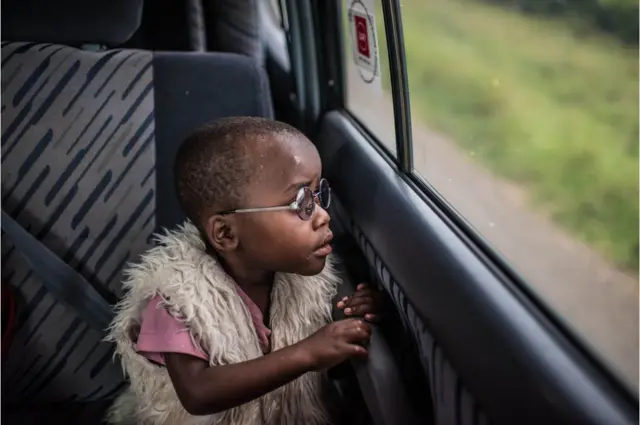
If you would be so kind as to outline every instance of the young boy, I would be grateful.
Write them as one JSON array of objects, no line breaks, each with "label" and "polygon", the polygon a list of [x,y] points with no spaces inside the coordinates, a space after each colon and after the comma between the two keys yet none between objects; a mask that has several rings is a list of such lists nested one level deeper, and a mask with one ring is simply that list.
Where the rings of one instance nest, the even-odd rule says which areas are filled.
[{"label": "young boy", "polygon": [[[297,130],[283,123],[256,118],[228,118],[199,129],[181,145],[174,168],[178,197],[189,221],[178,230],[159,237],[157,246],[144,255],[140,263],[129,268],[124,286],[129,291],[120,304],[108,338],[113,341],[132,385],[113,405],[108,420],[113,424],[178,425],[203,424],[321,424],[330,422],[324,390],[325,371],[352,357],[364,357],[371,330],[365,320],[353,318],[331,323],[331,300],[335,296],[338,279],[329,262],[332,235],[329,225],[330,188],[321,175],[321,161],[315,146]],[[347,314],[375,320],[375,295],[362,284],[355,295],[337,303]]]}]

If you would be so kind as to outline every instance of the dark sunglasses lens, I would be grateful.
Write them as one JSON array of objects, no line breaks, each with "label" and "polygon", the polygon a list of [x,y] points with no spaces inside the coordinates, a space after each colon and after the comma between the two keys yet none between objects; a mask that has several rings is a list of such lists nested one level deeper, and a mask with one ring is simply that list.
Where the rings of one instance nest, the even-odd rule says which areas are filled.
[{"label": "dark sunglasses lens", "polygon": [[301,219],[306,221],[312,218],[315,208],[315,204],[313,194],[309,188],[302,188],[299,192],[296,200],[298,208],[297,209],[297,213]]},{"label": "dark sunglasses lens", "polygon": [[322,178],[319,185],[319,199],[321,207],[325,210],[329,208],[331,200],[331,190],[327,180]]}]

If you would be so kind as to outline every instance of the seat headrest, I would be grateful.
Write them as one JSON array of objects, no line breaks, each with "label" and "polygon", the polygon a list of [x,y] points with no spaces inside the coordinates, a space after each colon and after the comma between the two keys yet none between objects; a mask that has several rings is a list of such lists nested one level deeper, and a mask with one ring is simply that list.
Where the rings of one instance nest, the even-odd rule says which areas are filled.
[{"label": "seat headrest", "polygon": [[121,44],[129,40],[140,25],[142,14],[142,0],[4,0],[2,4],[2,41],[22,41],[45,42],[73,45],[87,44],[92,43],[113,46]]}]

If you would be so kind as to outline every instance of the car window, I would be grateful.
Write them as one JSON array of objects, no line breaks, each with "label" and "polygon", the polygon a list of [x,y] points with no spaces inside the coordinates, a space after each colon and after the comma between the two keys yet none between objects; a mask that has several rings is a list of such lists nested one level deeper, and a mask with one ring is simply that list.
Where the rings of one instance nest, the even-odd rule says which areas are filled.
[{"label": "car window", "polygon": [[290,62],[289,51],[287,43],[288,22],[286,12],[286,4],[284,4],[284,0],[280,1],[276,0],[268,0],[270,1],[258,2],[258,7],[260,19],[261,33],[262,42],[267,52],[282,68],[286,73],[290,73]]},{"label": "car window", "polygon": [[[543,2],[532,0],[401,0],[401,12],[411,105],[413,163],[415,175],[437,194],[500,254],[542,300],[637,391],[638,371],[638,5],[636,1],[618,0],[597,3],[588,7],[578,0]],[[376,124],[392,131],[391,124],[383,119],[385,103],[376,103],[361,94],[361,89],[349,88],[350,106],[378,112]],[[350,76],[348,83],[359,83],[357,76]],[[371,124],[371,130],[384,132]]]},{"label": "car window", "polygon": [[344,73],[345,105],[352,115],[365,126],[388,151],[395,155],[396,144],[393,103],[390,88],[389,62],[382,5],[380,0],[342,0]]},{"label": "car window", "polygon": [[272,15],[278,26],[283,27],[284,27],[284,23],[282,11],[285,9],[279,0],[268,0],[269,8]]}]

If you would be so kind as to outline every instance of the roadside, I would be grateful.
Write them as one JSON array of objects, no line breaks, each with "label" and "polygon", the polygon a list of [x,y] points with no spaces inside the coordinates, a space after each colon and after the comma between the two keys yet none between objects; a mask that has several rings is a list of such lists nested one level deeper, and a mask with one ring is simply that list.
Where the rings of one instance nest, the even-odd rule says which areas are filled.
[{"label": "roadside", "polygon": [[[474,160],[472,155],[459,147],[452,141],[431,131],[414,117],[413,124],[414,164],[416,170],[422,170],[425,178],[497,251],[504,255],[516,270],[528,280],[532,289],[569,323],[577,332],[612,364],[618,366],[619,372],[637,383],[638,369],[638,278],[618,269],[593,250],[559,227],[547,217],[533,210],[526,192],[519,187],[496,176]],[[354,88],[358,85],[349,85],[349,108],[387,144],[393,145],[395,139],[390,98],[381,98]],[[350,69],[349,80],[358,79],[357,71]]]}]

